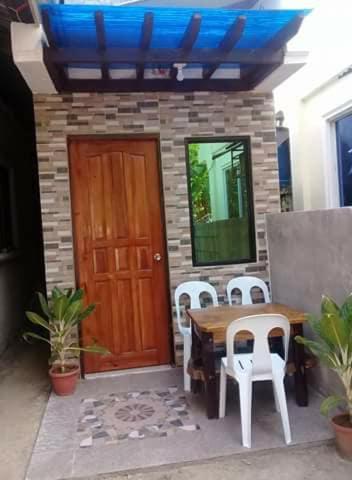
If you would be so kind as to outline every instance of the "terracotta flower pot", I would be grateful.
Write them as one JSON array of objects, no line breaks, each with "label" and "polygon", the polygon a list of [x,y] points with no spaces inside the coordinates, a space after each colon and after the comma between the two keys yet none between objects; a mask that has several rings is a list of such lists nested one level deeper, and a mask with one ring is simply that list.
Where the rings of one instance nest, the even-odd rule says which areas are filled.
[{"label": "terracotta flower pot", "polygon": [[60,370],[56,365],[49,370],[49,375],[51,379],[52,386],[55,393],[60,396],[65,396],[73,394],[75,390],[77,383],[79,375],[80,370],[78,366],[74,366],[68,367],[68,371],[62,374]]},{"label": "terracotta flower pot", "polygon": [[344,459],[352,461],[352,426],[350,422],[348,414],[340,414],[332,418],[332,424],[335,432],[337,449],[341,457],[345,458]]}]

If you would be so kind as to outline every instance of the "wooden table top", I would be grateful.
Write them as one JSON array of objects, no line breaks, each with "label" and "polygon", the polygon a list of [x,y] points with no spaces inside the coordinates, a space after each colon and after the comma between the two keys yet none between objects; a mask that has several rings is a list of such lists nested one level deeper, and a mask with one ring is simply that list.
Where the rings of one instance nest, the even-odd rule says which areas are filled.
[{"label": "wooden table top", "polygon": [[305,313],[287,306],[286,305],[270,303],[271,304],[260,303],[249,305],[223,305],[216,307],[213,306],[201,309],[191,309],[187,310],[187,314],[191,320],[196,325],[198,330],[202,332],[212,333],[218,338],[224,337],[228,326],[233,320],[252,315],[263,314],[281,314],[287,317],[291,325],[305,323]]}]

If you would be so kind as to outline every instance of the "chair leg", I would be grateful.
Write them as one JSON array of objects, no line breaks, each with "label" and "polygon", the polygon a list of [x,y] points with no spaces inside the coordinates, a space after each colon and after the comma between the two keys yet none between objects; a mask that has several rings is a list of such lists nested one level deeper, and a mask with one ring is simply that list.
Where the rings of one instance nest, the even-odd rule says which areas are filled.
[{"label": "chair leg", "polygon": [[288,413],[286,395],[284,385],[283,378],[274,378],[273,381],[274,387],[278,401],[280,410],[285,439],[286,444],[290,444],[292,440]]},{"label": "chair leg", "polygon": [[219,410],[219,418],[224,418],[225,414],[226,406],[226,394],[227,380],[227,376],[225,368],[223,364],[221,364],[220,377],[220,389]]},{"label": "chair leg", "polygon": [[184,343],[183,347],[184,351],[183,359],[184,379],[184,389],[186,392],[190,392],[191,388],[191,378],[187,371],[190,358],[191,354],[191,337],[185,334],[184,339]]},{"label": "chair leg", "polygon": [[241,418],[242,438],[242,442],[243,446],[247,448],[251,448],[251,422],[252,400],[252,382],[250,376],[245,376],[236,379],[239,383],[240,404]]},{"label": "chair leg", "polygon": [[275,386],[275,384],[273,381],[273,393],[274,397],[275,407],[276,412],[280,413],[280,407],[278,398]]}]

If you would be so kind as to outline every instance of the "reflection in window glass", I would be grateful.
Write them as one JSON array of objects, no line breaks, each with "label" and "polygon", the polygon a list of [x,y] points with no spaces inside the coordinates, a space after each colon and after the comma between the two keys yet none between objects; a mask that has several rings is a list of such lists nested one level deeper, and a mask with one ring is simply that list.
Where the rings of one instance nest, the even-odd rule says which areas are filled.
[{"label": "reflection in window glass", "polygon": [[352,114],[341,119],[336,122],[336,131],[338,155],[339,170],[340,196],[341,206],[352,206]]},{"label": "reflection in window glass", "polygon": [[248,139],[234,139],[230,141],[191,140],[187,142],[188,173],[192,236],[193,259],[194,265],[205,265],[247,262],[255,260],[255,248],[254,225],[252,212],[251,173]]}]

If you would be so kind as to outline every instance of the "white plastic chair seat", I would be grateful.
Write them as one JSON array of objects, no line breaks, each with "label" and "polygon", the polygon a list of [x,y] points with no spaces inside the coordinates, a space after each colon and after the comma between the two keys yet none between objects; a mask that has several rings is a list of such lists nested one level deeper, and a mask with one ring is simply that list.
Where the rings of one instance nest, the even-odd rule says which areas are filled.
[{"label": "white plastic chair seat", "polygon": [[191,356],[192,336],[191,328],[189,325],[185,325],[182,321],[180,299],[182,295],[187,295],[190,300],[190,308],[201,308],[201,303],[200,298],[202,293],[207,293],[211,298],[213,306],[218,306],[217,292],[213,286],[206,282],[200,281],[190,281],[179,284],[175,291],[175,305],[177,322],[179,331],[183,338],[183,357],[184,379],[184,391],[190,391],[191,384],[191,380],[187,370],[188,364]]},{"label": "white plastic chair seat", "polygon": [[256,277],[250,276],[244,276],[231,279],[228,283],[226,289],[228,301],[229,305],[232,305],[232,293],[234,289],[238,289],[241,293],[242,297],[241,304],[246,305],[253,303],[251,292],[253,288],[259,288],[262,292],[264,299],[264,303],[271,303],[270,296],[268,288],[266,284],[263,280]]},{"label": "white plastic chair seat", "polygon": [[272,380],[273,376],[277,375],[280,376],[284,376],[286,368],[285,361],[277,354],[271,354],[272,369],[272,373],[270,372],[252,374],[253,364],[253,354],[236,354],[233,356],[234,360],[234,370],[228,368],[228,361],[227,357],[223,357],[221,361],[226,371],[226,374],[233,377],[246,375],[246,376],[250,375],[252,380],[253,381],[257,381]]},{"label": "white plastic chair seat", "polygon": [[[220,384],[219,418],[224,418],[226,407],[226,380],[229,375],[238,382],[240,402],[242,437],[242,445],[251,448],[251,420],[252,398],[252,382],[272,380],[276,410],[281,414],[285,440],[288,445],[291,441],[291,435],[284,384],[284,380],[287,360],[290,332],[290,325],[288,319],[281,315],[273,314],[271,315],[255,315],[232,321],[227,329],[226,338],[226,348],[227,356],[221,359]],[[236,334],[242,331],[248,331],[254,336],[253,353],[245,354],[234,354],[234,345]],[[269,337],[271,330],[279,328],[283,331],[284,355],[284,360],[277,354],[270,352],[269,343]]]}]

